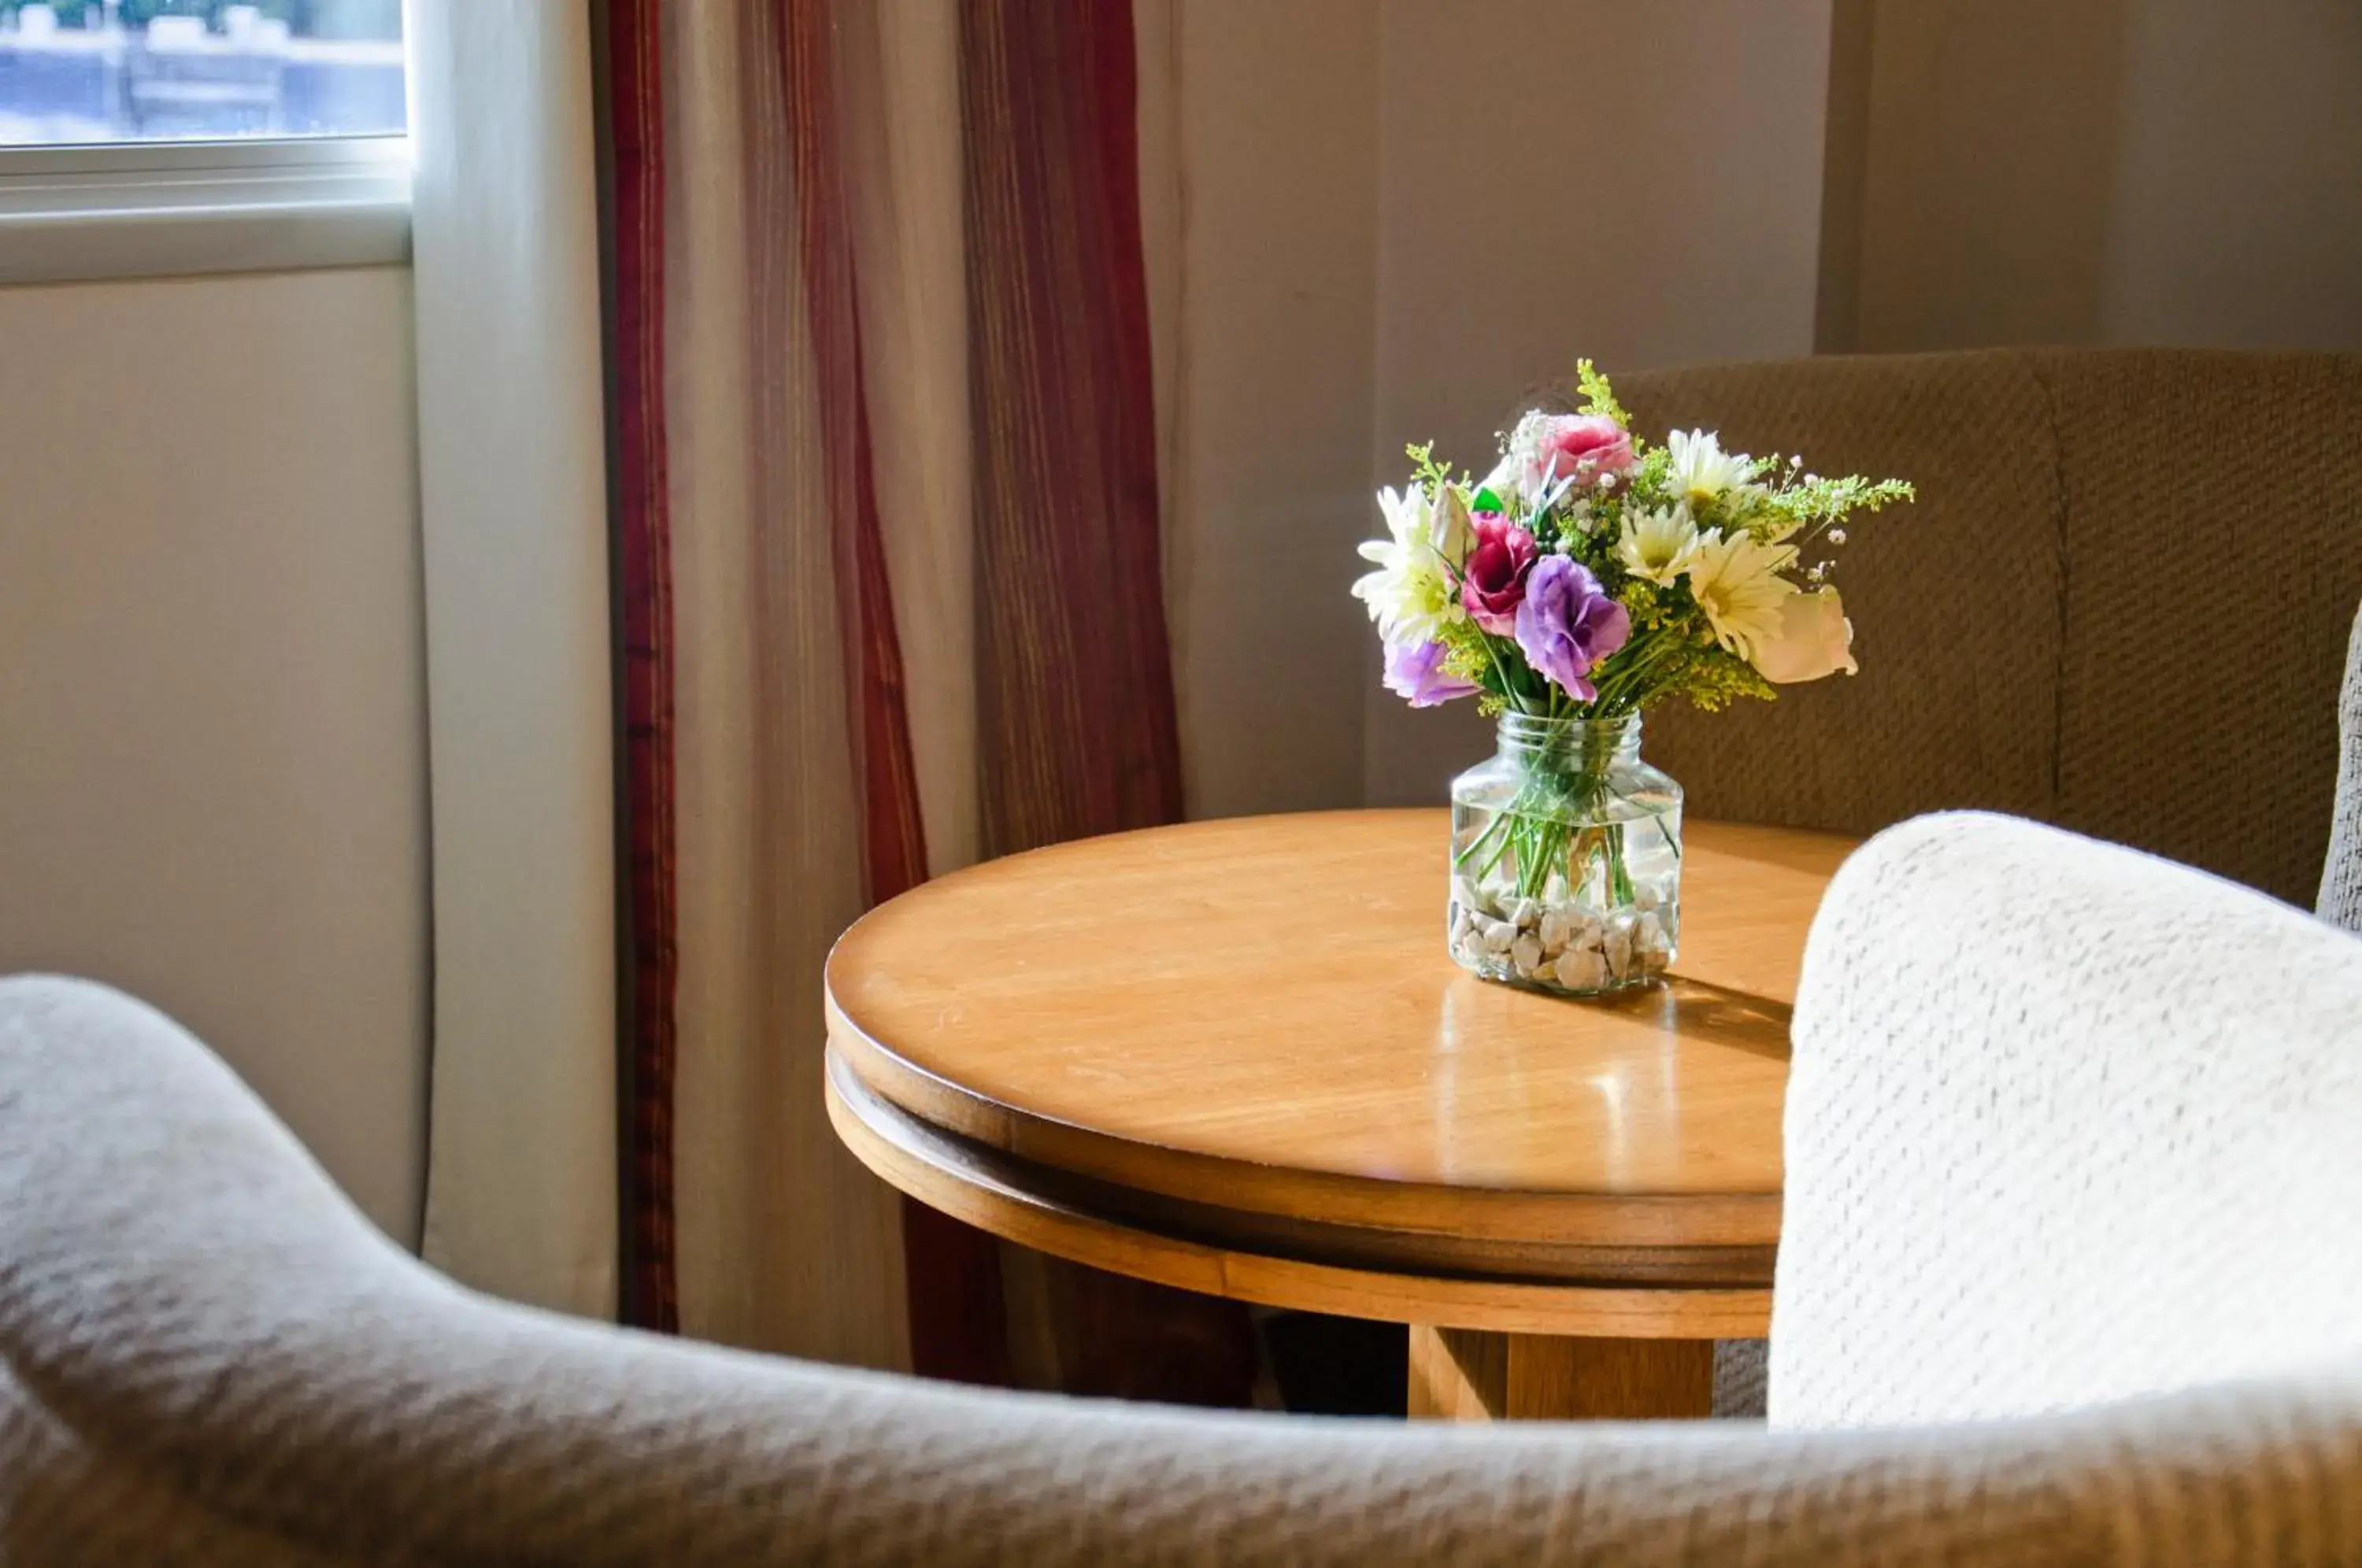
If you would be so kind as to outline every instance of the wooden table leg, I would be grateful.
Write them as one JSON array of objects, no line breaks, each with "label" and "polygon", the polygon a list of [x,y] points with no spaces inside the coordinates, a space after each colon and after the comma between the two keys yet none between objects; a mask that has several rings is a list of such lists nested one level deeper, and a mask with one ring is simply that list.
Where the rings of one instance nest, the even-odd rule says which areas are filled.
[{"label": "wooden table leg", "polygon": [[1706,1417],[1711,1415],[1715,1346],[1712,1341],[1576,1338],[1410,1326],[1408,1415],[1417,1419],[1625,1419]]}]

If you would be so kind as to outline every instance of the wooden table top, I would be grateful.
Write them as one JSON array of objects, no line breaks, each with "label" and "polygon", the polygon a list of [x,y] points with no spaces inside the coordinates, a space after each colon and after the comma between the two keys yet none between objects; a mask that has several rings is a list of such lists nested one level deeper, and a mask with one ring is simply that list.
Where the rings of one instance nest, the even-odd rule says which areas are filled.
[{"label": "wooden table top", "polygon": [[993,1180],[1057,1190],[1051,1200],[1139,1229],[1345,1267],[1532,1281],[1764,1286],[1778,1234],[1788,1018],[1805,934],[1826,882],[1853,844],[1830,835],[1694,822],[1688,830],[1680,958],[1667,984],[1600,1003],[1552,999],[1473,979],[1444,955],[1446,820],[1440,811],[1321,813],[1195,823],[1061,845],[940,878],[872,911],[842,938],[828,965],[831,1044],[844,1092],[898,1111],[957,1151],[1009,1158]]}]

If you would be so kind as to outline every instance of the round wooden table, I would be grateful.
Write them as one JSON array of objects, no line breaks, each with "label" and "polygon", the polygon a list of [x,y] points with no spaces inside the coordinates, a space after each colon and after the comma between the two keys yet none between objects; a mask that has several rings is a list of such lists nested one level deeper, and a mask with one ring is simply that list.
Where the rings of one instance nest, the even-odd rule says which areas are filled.
[{"label": "round wooden table", "polygon": [[1013,1242],[1098,1267],[1221,1297],[1411,1324],[1411,1412],[1458,1417],[1701,1416],[1710,1409],[1713,1340],[1764,1335],[1780,1216],[1789,1014],[1805,935],[1825,884],[1853,842],[1828,835],[1699,822],[1688,827],[1680,960],[1666,983],[1601,1003],[1552,999],[1473,979],[1444,955],[1444,814],[1420,811],[1322,813],[1196,823],[1074,843],[988,863],[928,883],[875,910],[844,934],[828,962],[828,1104],[839,1136],[878,1176],[920,1201]]}]

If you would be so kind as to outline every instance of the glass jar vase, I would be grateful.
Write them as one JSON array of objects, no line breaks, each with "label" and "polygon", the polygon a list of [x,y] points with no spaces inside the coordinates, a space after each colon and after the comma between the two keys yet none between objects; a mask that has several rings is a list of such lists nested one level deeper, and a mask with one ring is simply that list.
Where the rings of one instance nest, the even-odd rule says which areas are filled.
[{"label": "glass jar vase", "polygon": [[1678,936],[1683,790],[1674,780],[1639,757],[1640,716],[1558,720],[1510,712],[1500,717],[1496,755],[1453,782],[1448,948],[1455,962],[1482,977],[1560,995],[1595,996],[1650,982],[1673,962]]}]

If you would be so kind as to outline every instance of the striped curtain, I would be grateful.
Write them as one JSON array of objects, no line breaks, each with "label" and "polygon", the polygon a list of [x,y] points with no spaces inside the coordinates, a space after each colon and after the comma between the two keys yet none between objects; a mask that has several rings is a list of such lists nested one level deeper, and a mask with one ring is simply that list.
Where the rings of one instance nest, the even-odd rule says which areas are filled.
[{"label": "striped curtain", "polygon": [[[996,1242],[893,1196],[838,1148],[822,1107],[821,964],[832,938],[868,904],[980,856],[1176,819],[1182,805],[1173,686],[1164,615],[1147,291],[1142,266],[1131,6],[1061,0],[609,1],[602,30],[613,403],[628,859],[624,1240],[626,1320],[756,1348],[968,1378],[1213,1399],[1244,1394],[1242,1324],[1196,1300],[1016,1257],[1029,1287],[1010,1290]],[[1012,1296],[1099,1333],[1047,1376],[1012,1363],[1003,1303]],[[1123,1368],[1170,1366],[1178,1345],[1197,1365],[1143,1387]]]}]

